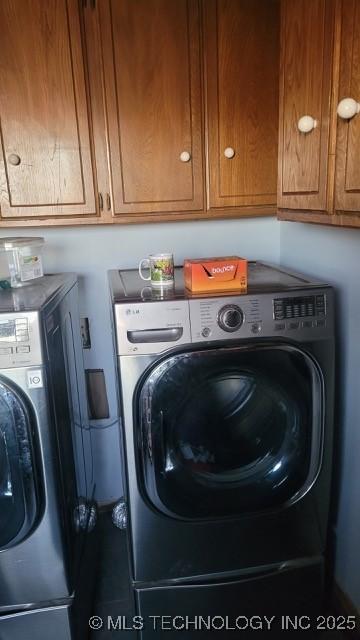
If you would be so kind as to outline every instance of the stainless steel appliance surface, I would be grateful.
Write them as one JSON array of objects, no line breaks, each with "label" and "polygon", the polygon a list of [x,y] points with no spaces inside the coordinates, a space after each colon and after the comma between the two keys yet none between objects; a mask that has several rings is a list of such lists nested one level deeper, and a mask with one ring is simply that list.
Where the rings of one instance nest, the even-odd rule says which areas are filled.
[{"label": "stainless steel appliance surface", "polygon": [[[259,262],[250,263],[248,294],[191,295],[184,287],[181,268],[176,269],[176,287],[159,291],[144,286],[136,271],[110,271],[109,276],[122,422],[124,475],[129,513],[129,541],[135,597],[140,615],[186,615],[267,613],[276,615],[314,611],[322,596],[329,505],[333,431],[334,360],[334,294],[330,286]],[[144,639],[155,637],[158,631],[148,627],[140,633]]]},{"label": "stainless steel appliance surface", "polygon": [[44,277],[32,286],[0,292],[0,640],[14,640],[32,636],[38,640],[47,639],[50,628],[52,637],[60,640],[76,637],[72,606],[77,587],[81,556],[84,551],[92,493],[91,442],[88,428],[79,321],[77,279],[72,273]]}]

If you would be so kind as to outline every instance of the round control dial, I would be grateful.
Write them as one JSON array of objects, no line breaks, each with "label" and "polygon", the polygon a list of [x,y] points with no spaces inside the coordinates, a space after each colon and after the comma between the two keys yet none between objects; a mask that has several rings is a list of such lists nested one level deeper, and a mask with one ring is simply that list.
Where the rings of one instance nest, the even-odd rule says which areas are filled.
[{"label": "round control dial", "polygon": [[238,330],[242,326],[244,318],[243,313],[239,306],[234,304],[230,304],[222,307],[218,314],[218,325],[224,330],[228,332],[233,332]]}]

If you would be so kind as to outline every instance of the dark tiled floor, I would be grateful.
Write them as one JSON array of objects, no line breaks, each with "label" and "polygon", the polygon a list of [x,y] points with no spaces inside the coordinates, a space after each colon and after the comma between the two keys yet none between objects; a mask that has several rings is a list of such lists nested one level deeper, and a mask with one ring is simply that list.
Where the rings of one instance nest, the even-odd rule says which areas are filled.
[{"label": "dark tiled floor", "polygon": [[91,640],[106,640],[110,638],[135,639],[136,635],[128,630],[110,630],[106,628],[109,626],[108,617],[117,620],[118,616],[124,617],[121,621],[123,628],[126,620],[130,620],[135,614],[132,597],[127,559],[126,533],[113,526],[111,520],[111,512],[107,512],[101,515],[99,523],[101,545],[99,557],[99,567],[93,615],[102,618],[103,626],[100,630],[91,632]]},{"label": "dark tiled floor", "polygon": [[[91,640],[113,640],[117,639],[128,640],[139,640],[137,633],[126,628],[131,622],[132,618],[135,614],[135,608],[130,583],[126,541],[126,534],[113,526],[111,520],[111,513],[106,513],[101,516],[99,524],[101,546],[99,557],[99,566],[95,602],[93,615],[101,618],[103,622],[102,628],[91,632]],[[329,632],[321,631],[317,633],[304,631],[300,632],[282,631],[276,635],[276,640],[283,638],[297,638],[305,640],[336,640],[355,639],[354,634],[343,635],[342,633],[333,631]],[[251,634],[251,640],[258,638],[261,634],[264,640],[273,639],[272,633],[255,631]],[[226,636],[231,640],[232,637],[247,640],[250,635],[240,632],[227,632]],[[113,621],[117,621],[122,628],[109,629],[109,616]],[[214,632],[210,635],[216,640],[224,637],[223,633]],[[179,632],[175,635],[180,640],[184,637],[186,632]],[[199,640],[203,638],[203,634],[199,631]],[[157,634],[166,637],[166,632]]]}]

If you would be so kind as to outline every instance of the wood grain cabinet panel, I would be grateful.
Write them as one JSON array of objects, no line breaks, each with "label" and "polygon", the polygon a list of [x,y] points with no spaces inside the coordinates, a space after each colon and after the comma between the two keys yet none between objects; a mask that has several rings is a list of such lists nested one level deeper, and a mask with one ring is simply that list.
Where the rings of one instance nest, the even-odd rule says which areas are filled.
[{"label": "wood grain cabinet panel", "polygon": [[[282,0],[281,44],[280,109],[279,129],[278,206],[284,208],[327,212],[329,208],[329,193],[328,186],[331,100],[334,11],[334,1],[328,0]],[[315,127],[306,133],[299,130],[298,122],[304,116],[310,116],[314,120]]]},{"label": "wood grain cabinet panel", "polygon": [[208,202],[210,208],[276,205],[277,168],[278,120],[279,17],[279,3],[275,0],[204,0],[204,16],[207,126],[209,191]]},{"label": "wood grain cabinet panel", "polygon": [[100,0],[100,14],[103,27],[103,44],[109,141],[113,210],[114,215],[201,210],[203,206],[203,154],[201,108],[201,87],[199,17],[198,0]]},{"label": "wood grain cabinet panel", "polygon": [[276,198],[277,117],[278,101],[279,0],[108,0],[1,0],[0,5],[0,223],[4,226],[71,224],[125,223],[187,218],[255,216],[274,213]]},{"label": "wood grain cabinet panel", "polygon": [[[338,117],[337,124],[336,163],[335,199],[335,210],[342,212],[354,212],[360,217],[360,113],[348,120]],[[339,101],[345,98],[352,98],[360,103],[360,0],[342,0],[342,27],[339,82]]]},{"label": "wood grain cabinet panel", "polygon": [[87,216],[96,215],[93,169],[92,164],[83,57],[81,41],[78,4],[75,0],[0,0],[1,43],[0,64],[0,105],[1,127],[0,182],[1,194],[0,203],[2,219],[62,216]]}]

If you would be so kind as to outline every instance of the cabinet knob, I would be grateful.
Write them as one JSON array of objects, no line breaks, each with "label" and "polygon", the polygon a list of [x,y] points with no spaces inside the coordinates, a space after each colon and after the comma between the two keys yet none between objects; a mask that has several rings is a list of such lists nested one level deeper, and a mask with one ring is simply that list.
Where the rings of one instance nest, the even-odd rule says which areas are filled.
[{"label": "cabinet knob", "polygon": [[337,114],[343,119],[348,120],[354,117],[360,110],[360,105],[357,101],[352,98],[343,98],[339,103],[337,109]]},{"label": "cabinet knob", "polygon": [[226,158],[231,159],[233,158],[235,154],[235,150],[233,148],[229,147],[228,147],[224,150],[224,154]]},{"label": "cabinet knob", "polygon": [[179,157],[180,157],[181,162],[185,162],[183,163],[189,162],[191,158],[191,154],[187,151],[182,151],[184,152],[181,152]]},{"label": "cabinet knob", "polygon": [[21,157],[16,154],[10,154],[8,158],[8,162],[12,165],[14,166],[18,166],[21,162]]},{"label": "cabinet knob", "polygon": [[318,123],[318,121],[311,116],[309,115],[303,115],[299,120],[297,126],[298,126],[298,130],[302,133],[308,133],[310,132],[317,127]]}]

